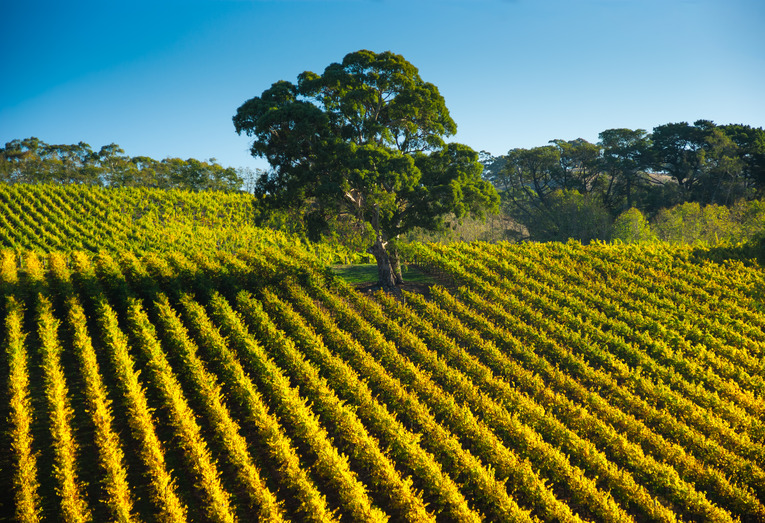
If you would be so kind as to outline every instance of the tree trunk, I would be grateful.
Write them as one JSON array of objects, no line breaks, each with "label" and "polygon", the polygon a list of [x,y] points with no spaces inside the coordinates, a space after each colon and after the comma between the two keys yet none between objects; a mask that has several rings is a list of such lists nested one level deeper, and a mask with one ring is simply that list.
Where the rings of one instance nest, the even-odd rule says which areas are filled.
[{"label": "tree trunk", "polygon": [[386,243],[382,239],[382,238],[379,234],[374,244],[366,251],[375,257],[377,263],[378,273],[378,282],[385,291],[389,292],[396,289],[395,285],[396,281],[390,259],[385,247]]},{"label": "tree trunk", "polygon": [[400,285],[404,283],[403,277],[401,272],[400,257],[398,249],[394,246],[389,254],[389,257],[394,278],[396,285]]}]

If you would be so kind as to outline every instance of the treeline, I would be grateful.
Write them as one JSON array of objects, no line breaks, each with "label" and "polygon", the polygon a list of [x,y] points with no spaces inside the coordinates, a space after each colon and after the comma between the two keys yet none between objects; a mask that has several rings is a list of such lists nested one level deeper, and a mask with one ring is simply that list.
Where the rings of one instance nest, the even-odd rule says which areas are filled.
[{"label": "treeline", "polygon": [[192,159],[169,158],[158,160],[143,156],[130,157],[116,144],[112,143],[94,151],[89,144],[82,142],[69,145],[52,145],[32,137],[21,140],[17,139],[7,143],[0,150],[0,181],[8,183],[46,183],[95,185],[109,187],[144,187],[164,189],[182,189],[195,191],[208,190],[235,191],[242,187],[243,179],[235,168],[221,166],[213,159],[203,161]]},{"label": "treeline", "polygon": [[[483,153],[484,174],[501,193],[504,213],[520,225],[507,235],[517,238],[544,241],[576,239],[586,242],[593,240],[627,239],[625,231],[641,229],[643,237],[652,236],[646,232],[650,221],[654,226],[653,236],[670,241],[686,241],[695,234],[679,229],[678,220],[696,220],[691,224],[703,241],[740,234],[749,235],[757,221],[763,219],[763,210],[756,200],[765,197],[765,130],[741,124],[717,125],[709,120],[698,120],[691,125],[685,122],[659,125],[651,132],[621,128],[602,131],[596,144],[583,140],[551,140],[548,145],[528,149],[516,148],[499,157]],[[704,228],[704,223],[714,223],[714,227]]]}]

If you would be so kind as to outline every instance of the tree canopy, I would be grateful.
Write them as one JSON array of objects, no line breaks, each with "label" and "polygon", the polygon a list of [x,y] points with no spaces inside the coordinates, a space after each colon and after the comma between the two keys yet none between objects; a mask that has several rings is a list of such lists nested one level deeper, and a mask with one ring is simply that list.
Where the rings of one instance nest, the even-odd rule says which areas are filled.
[{"label": "tree canopy", "polygon": [[82,142],[75,144],[48,144],[34,137],[17,139],[7,143],[0,150],[0,181],[11,183],[45,183],[97,185],[111,187],[139,186],[166,189],[182,189],[194,191],[209,190],[235,191],[240,189],[243,180],[234,168],[221,166],[214,158],[204,161],[193,159],[167,158],[160,161],[144,156],[129,157],[119,145],[113,143],[102,147],[96,152],[89,144]]},{"label": "tree canopy", "polygon": [[[751,200],[765,196],[765,130],[741,124],[718,125],[708,120],[698,120],[692,123],[678,122],[656,126],[650,133],[642,129],[613,128],[599,133],[599,140],[595,145],[584,140],[551,140],[549,144],[528,149],[512,148],[504,155],[496,157],[482,153],[486,176],[500,192],[505,213],[522,225],[519,238],[541,240],[574,238],[583,241],[609,238],[598,228],[585,225],[599,222],[593,218],[607,211],[612,221],[633,207],[651,219],[658,218],[660,210],[692,202],[702,205],[731,206],[741,200]],[[581,227],[567,228],[571,220],[580,223]],[[622,222],[635,216],[627,215]]]},{"label": "tree canopy", "polygon": [[481,177],[482,168],[476,152],[461,143],[446,143],[445,138],[456,133],[456,126],[436,86],[423,80],[415,67],[401,56],[390,52],[377,53],[363,49],[345,56],[342,62],[329,64],[321,75],[307,71],[300,74],[296,83],[281,80],[239,107],[233,119],[236,130],[253,138],[251,149],[253,156],[267,158],[272,170],[259,177],[256,192],[267,202],[279,207],[298,206],[309,209],[317,227],[325,226],[330,218],[341,216],[372,226],[375,239],[369,250],[377,260],[381,286],[392,287],[401,280],[395,241],[400,235],[416,227],[435,229],[446,227],[448,219],[459,219],[467,215],[480,215],[498,205],[498,196],[492,185]]}]

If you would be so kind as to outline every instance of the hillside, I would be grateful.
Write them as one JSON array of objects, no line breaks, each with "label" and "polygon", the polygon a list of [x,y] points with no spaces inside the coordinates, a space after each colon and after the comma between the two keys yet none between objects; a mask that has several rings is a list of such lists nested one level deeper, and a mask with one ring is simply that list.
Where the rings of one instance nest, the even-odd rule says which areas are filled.
[{"label": "hillside", "polygon": [[[273,230],[264,230],[254,226],[256,200],[249,194],[222,192],[197,192],[140,188],[123,188],[115,189],[83,185],[50,185],[0,184],[0,246],[18,250],[34,250],[40,252],[81,250],[92,252],[100,251],[146,253],[182,252],[188,253],[224,250],[230,252],[266,244],[272,245],[285,243],[300,244],[300,240]],[[311,249],[323,259],[330,260],[334,253],[327,247],[312,245]]]},{"label": "hillside", "polygon": [[403,302],[382,294],[361,294],[325,269],[315,252],[294,239],[252,227],[246,197],[199,194],[77,189],[52,190],[1,186],[0,261],[0,417],[8,421],[0,436],[0,488],[13,495],[0,498],[0,514],[8,520],[241,521],[425,520],[456,521],[765,521],[765,271],[756,263],[722,260],[688,247],[560,244],[410,244],[406,259],[450,284],[424,295],[405,293]]}]

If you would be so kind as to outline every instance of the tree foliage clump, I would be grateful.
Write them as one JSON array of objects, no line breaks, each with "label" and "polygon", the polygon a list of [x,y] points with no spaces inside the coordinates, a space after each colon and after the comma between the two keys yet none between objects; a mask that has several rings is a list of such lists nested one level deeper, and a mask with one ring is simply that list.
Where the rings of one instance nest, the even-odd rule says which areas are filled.
[{"label": "tree foliage clump", "polygon": [[329,221],[342,217],[369,224],[375,238],[368,250],[377,260],[381,285],[389,288],[402,281],[395,239],[416,227],[433,230],[446,228],[446,216],[480,215],[498,205],[498,196],[492,185],[483,179],[477,153],[465,145],[445,142],[445,138],[456,133],[456,126],[437,87],[421,78],[416,67],[399,55],[389,52],[377,53],[364,50],[346,55],[341,63],[329,64],[322,74],[306,71],[299,75],[296,83],[281,80],[239,107],[233,120],[237,132],[253,137],[251,154],[268,160],[272,169],[259,178],[255,193],[276,208],[302,208],[314,231],[327,230]]},{"label": "tree foliage clump", "polygon": [[[694,202],[699,209],[705,206],[733,207],[738,201],[751,201],[765,196],[765,130],[741,124],[718,125],[708,120],[698,120],[692,124],[682,122],[659,125],[651,132],[641,129],[616,128],[602,131],[596,144],[580,139],[568,141],[553,140],[547,145],[528,149],[514,148],[498,158],[485,153],[482,158],[487,177],[501,193],[504,212],[523,226],[527,239],[543,241],[564,233],[563,229],[552,235],[550,226],[572,217],[561,209],[560,198],[552,197],[562,191],[575,190],[599,211],[605,207],[613,221],[635,207],[648,220],[665,222],[662,227],[682,214],[697,226],[700,222],[692,213],[675,211],[672,220],[662,214],[663,210]],[[715,237],[728,237],[727,232],[708,233],[715,227],[698,225],[698,240],[707,241]],[[588,241],[581,231],[588,226],[584,222],[582,227],[570,226],[572,238]],[[629,222],[636,215],[628,214],[617,225],[628,228],[639,224]],[[674,228],[683,230],[681,237],[693,233],[689,228],[678,225]],[[719,217],[708,222],[723,223],[727,218]],[[736,217],[730,217],[729,223],[744,223]],[[617,238],[626,231],[612,231]],[[754,232],[746,230],[745,237],[751,237]],[[609,239],[607,233],[598,239]],[[585,222],[593,217],[581,217]],[[672,237],[674,233],[661,233]]]},{"label": "tree foliage clump", "polygon": [[80,184],[110,187],[143,187],[164,189],[236,191],[240,189],[243,181],[236,169],[223,167],[214,159],[203,161],[193,159],[167,158],[160,161],[146,156],[129,157],[124,150],[114,143],[102,147],[95,152],[89,144],[82,142],[70,145],[51,145],[33,137],[22,140],[17,139],[7,143],[0,150],[0,181],[8,183],[37,183]]},{"label": "tree foliage clump", "polygon": [[573,238],[585,244],[597,239],[609,239],[611,224],[610,216],[607,210],[597,198],[587,194],[581,194],[576,190],[564,190],[555,190],[548,197],[548,207],[546,212],[536,211],[535,218],[527,224],[528,231],[531,236],[540,241],[566,241]]},{"label": "tree foliage clump", "polygon": [[741,201],[730,207],[713,204],[703,206],[696,202],[689,202],[660,211],[655,218],[652,228],[658,239],[672,243],[702,243],[712,245],[726,242],[731,243],[747,240],[765,232],[765,202],[756,200],[751,202]]},{"label": "tree foliage clump", "polygon": [[614,222],[612,230],[612,240],[618,240],[627,243],[644,243],[653,241],[656,239],[651,229],[649,222],[639,209],[632,207],[618,216]]}]

